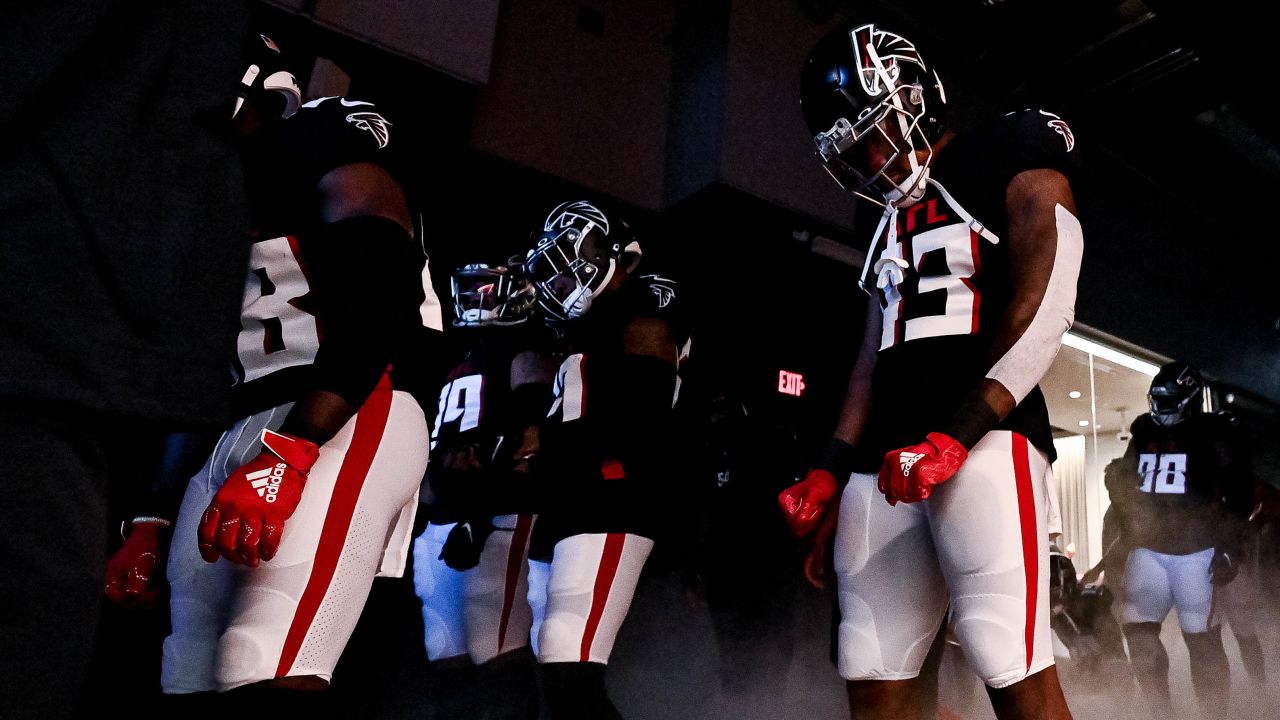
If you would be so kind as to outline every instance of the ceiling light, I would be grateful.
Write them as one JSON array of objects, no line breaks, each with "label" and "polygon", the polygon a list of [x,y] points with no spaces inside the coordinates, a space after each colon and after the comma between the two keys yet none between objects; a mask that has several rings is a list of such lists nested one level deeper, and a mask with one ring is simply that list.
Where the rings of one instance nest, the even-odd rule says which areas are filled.
[{"label": "ceiling light", "polygon": [[1078,425],[1083,428],[1089,426],[1090,422],[1087,420],[1080,420],[1079,422],[1078,420]]},{"label": "ceiling light", "polygon": [[1131,355],[1082,337],[1071,332],[1067,332],[1063,337],[1062,344],[1094,355],[1101,358],[1154,378],[1160,368],[1152,363],[1143,361]]},{"label": "ceiling light", "polygon": [[1079,399],[1082,395],[1081,391],[1073,390],[1068,393],[1068,397],[1072,399]]}]

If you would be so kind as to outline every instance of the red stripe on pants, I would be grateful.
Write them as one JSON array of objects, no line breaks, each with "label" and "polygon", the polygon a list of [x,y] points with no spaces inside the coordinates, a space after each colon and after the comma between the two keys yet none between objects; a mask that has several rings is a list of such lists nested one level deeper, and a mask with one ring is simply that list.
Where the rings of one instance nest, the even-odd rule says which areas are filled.
[{"label": "red stripe on pants", "polygon": [[322,529],[310,576],[300,599],[285,640],[275,677],[287,676],[330,585],[343,548],[357,501],[382,438],[389,414],[392,396],[389,378],[385,374],[376,389],[369,396],[356,415],[353,436],[338,473]]},{"label": "red stripe on pants", "polygon": [[505,637],[519,579],[519,575],[524,562],[524,552],[532,526],[532,515],[521,514],[517,516],[517,522],[507,560],[506,577],[498,638],[498,653],[502,653],[505,642]]},{"label": "red stripe on pants", "polygon": [[607,602],[612,583],[617,571],[625,541],[625,533],[611,533],[606,535],[600,566],[596,577],[591,608],[586,623],[581,648],[581,662],[589,662],[591,647]]},{"label": "red stripe on pants", "polygon": [[1033,486],[1029,463],[1028,441],[1024,436],[1012,434],[1012,449],[1022,541],[1023,558],[1026,588],[1026,615],[1025,626],[1026,668],[1029,673],[1033,657],[1037,609],[1039,543],[1038,527]]}]

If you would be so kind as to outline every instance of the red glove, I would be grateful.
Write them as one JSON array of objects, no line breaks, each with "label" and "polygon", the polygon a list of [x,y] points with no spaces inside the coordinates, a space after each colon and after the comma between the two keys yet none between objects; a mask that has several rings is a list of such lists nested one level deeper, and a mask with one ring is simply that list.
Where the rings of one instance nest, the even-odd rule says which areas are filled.
[{"label": "red glove", "polygon": [[929,498],[933,487],[948,480],[956,473],[967,458],[967,450],[957,441],[946,434],[934,432],[927,435],[925,442],[886,453],[879,476],[878,487],[891,505],[901,502],[912,503]]},{"label": "red glove", "polygon": [[160,596],[160,586],[163,581],[163,567],[169,540],[170,521],[156,517],[138,517],[127,524],[128,530],[124,545],[107,561],[105,593],[109,601],[122,606],[146,609],[155,605]]},{"label": "red glove", "polygon": [[261,440],[266,449],[228,477],[204,513],[198,529],[199,550],[205,562],[215,562],[220,555],[233,562],[256,567],[260,560],[270,560],[276,554],[285,522],[297,508],[308,472],[318,458],[320,448],[311,441],[264,429]]},{"label": "red glove", "polygon": [[783,515],[795,536],[802,537],[810,533],[825,513],[838,490],[838,484],[831,472],[821,469],[812,469],[803,480],[782,491],[778,497],[778,503]]}]

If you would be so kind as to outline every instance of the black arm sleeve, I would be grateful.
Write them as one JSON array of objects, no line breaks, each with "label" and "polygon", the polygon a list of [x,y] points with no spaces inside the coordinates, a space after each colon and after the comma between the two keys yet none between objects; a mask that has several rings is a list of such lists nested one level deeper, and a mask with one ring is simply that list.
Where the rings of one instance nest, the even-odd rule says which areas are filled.
[{"label": "black arm sleeve", "polygon": [[593,402],[602,412],[592,422],[603,460],[620,460],[628,477],[646,477],[663,467],[671,451],[670,431],[674,416],[673,404],[676,382],[676,367],[655,357],[640,355],[622,355],[611,361],[598,363],[588,379],[588,387],[599,393]]},{"label": "black arm sleeve", "polygon": [[314,252],[327,256],[313,263],[317,301],[322,307],[321,341],[315,364],[316,376],[314,389],[333,392],[358,409],[399,354],[400,345],[408,340],[405,329],[422,324],[415,315],[422,298],[413,296],[421,287],[422,254],[418,245],[398,223],[384,217],[355,217],[323,226]]}]

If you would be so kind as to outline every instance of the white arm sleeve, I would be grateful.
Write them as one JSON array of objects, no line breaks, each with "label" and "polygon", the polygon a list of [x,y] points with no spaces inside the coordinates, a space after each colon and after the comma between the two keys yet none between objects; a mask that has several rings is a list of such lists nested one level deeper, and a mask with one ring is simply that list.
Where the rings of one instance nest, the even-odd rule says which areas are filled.
[{"label": "white arm sleeve", "polygon": [[1019,338],[995,363],[985,377],[1000,382],[1019,403],[1037,385],[1053,361],[1061,345],[1062,337],[1073,323],[1076,289],[1083,249],[1082,231],[1078,219],[1060,204],[1055,205],[1056,249],[1053,264],[1042,301],[1032,320]]}]

